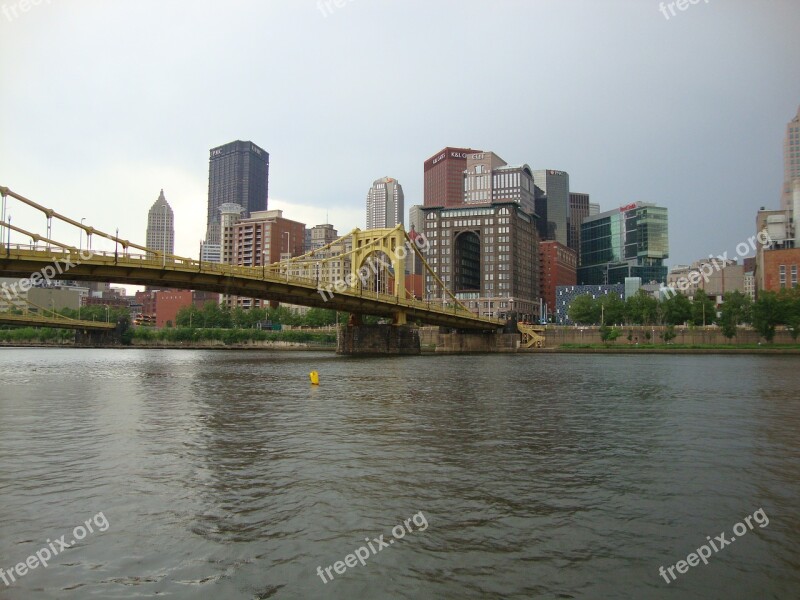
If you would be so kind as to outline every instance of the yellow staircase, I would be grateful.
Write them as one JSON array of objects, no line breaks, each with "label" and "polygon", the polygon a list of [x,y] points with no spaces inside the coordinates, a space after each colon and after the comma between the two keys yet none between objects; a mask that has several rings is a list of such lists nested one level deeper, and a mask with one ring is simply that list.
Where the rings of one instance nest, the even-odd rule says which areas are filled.
[{"label": "yellow staircase", "polygon": [[517,324],[519,332],[522,334],[522,347],[527,348],[543,348],[545,343],[545,328],[542,326],[538,326],[528,323],[519,323]]}]

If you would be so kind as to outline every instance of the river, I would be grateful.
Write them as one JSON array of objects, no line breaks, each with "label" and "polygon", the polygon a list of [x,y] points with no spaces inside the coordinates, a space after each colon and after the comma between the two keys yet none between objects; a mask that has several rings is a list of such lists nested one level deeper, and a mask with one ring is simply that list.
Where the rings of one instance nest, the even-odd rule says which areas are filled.
[{"label": "river", "polygon": [[[230,599],[297,598],[675,598],[797,598],[800,589],[800,359],[790,356],[477,355],[359,359],[318,352],[166,350],[20,349],[0,349],[0,562],[9,586],[0,579],[0,599],[140,598],[147,597]],[[727,540],[695,566],[679,563],[722,534]],[[311,386],[308,373],[319,371],[320,386]]]}]

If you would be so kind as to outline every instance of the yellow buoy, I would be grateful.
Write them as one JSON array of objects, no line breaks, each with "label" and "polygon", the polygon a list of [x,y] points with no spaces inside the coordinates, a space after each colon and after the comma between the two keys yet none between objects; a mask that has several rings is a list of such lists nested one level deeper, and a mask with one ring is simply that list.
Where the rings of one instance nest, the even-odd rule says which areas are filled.
[{"label": "yellow buoy", "polygon": [[311,371],[309,374],[310,380],[313,385],[319,385],[319,375],[317,371]]}]

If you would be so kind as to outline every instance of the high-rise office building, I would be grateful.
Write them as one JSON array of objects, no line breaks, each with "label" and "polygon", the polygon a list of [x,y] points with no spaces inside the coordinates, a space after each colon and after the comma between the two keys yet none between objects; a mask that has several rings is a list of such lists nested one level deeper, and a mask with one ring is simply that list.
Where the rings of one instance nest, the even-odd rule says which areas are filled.
[{"label": "high-rise office building", "polygon": [[[448,288],[472,311],[483,316],[505,317],[514,314],[523,320],[539,319],[539,261],[538,238],[534,216],[524,211],[517,202],[508,202],[454,208],[424,207],[424,232],[427,242],[426,261]],[[425,294],[430,301],[441,300],[434,278],[429,274],[425,274]]]},{"label": "high-rise office building", "polygon": [[583,220],[590,215],[590,194],[569,192],[568,241],[567,246],[575,251],[579,256],[580,250],[580,230]]},{"label": "high-rise office building", "polygon": [[239,204],[244,210],[243,217],[248,217],[252,212],[267,210],[268,200],[269,154],[253,142],[237,140],[210,150],[209,167],[209,181],[206,242],[210,244],[220,244],[220,208],[222,204],[229,203]]},{"label": "high-rise office building", "polygon": [[372,186],[367,193],[366,206],[366,229],[387,228],[392,228],[404,222],[404,197],[402,187],[396,179],[389,177],[383,177],[373,182]]},{"label": "high-rise office building", "polygon": [[[162,189],[156,202],[153,204],[148,213],[148,222],[146,234],[146,245],[149,249],[170,254],[174,254],[174,215],[172,209],[166,200]],[[147,254],[152,256],[152,252]]]},{"label": "high-rise office building", "polygon": [[667,208],[648,203],[637,202],[584,219],[581,228],[581,257],[578,272],[578,285],[624,284],[626,277],[640,277],[643,283],[665,283],[667,276],[667,269],[663,260],[669,257]]},{"label": "high-rise office building", "polygon": [[424,207],[454,207],[463,205],[464,199],[464,179],[463,174],[467,167],[467,158],[470,154],[479,153],[480,151],[467,148],[446,147],[435,154],[424,162],[424,182],[423,203]]},{"label": "high-rise office building", "polygon": [[414,205],[409,208],[409,216],[407,230],[409,231],[414,230],[420,233],[423,231],[424,216],[423,207],[422,205]]},{"label": "high-rise office building", "polygon": [[533,171],[533,177],[536,187],[535,210],[540,219],[540,235],[542,239],[555,240],[565,246],[568,246],[569,192],[569,174],[563,171],[549,169]]},{"label": "high-rise office building", "polygon": [[600,204],[598,203],[591,203],[590,201],[589,208],[589,214],[590,216],[594,216],[600,214],[601,210]]},{"label": "high-rise office building", "polygon": [[[794,182],[800,182],[800,106],[796,115],[787,125],[784,143],[784,181],[781,199],[781,208],[784,210],[793,210],[793,186]],[[795,220],[797,220],[800,216],[795,213]]]},{"label": "high-rise office building", "polygon": [[479,205],[483,204],[515,202],[528,214],[534,214],[534,206],[535,188],[532,171],[528,165],[511,166],[493,152],[481,152],[468,155],[467,166],[463,176],[464,198],[464,205]]}]

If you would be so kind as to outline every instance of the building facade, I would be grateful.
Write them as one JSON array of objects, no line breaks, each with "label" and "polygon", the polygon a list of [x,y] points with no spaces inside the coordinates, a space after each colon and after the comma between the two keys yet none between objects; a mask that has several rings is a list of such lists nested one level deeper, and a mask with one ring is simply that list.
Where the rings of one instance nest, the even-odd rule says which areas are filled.
[{"label": "building facade", "polygon": [[[162,252],[169,255],[174,254],[174,216],[173,211],[166,200],[163,189],[162,189],[156,202],[153,204],[148,213],[148,222],[146,234],[146,247],[152,250]],[[149,258],[155,256],[153,253],[148,253]]]},{"label": "building facade", "polygon": [[759,283],[758,290],[777,291],[789,288],[796,288],[798,284],[798,270],[800,266],[800,248],[787,248],[764,251],[761,262],[757,268]]},{"label": "building facade", "polygon": [[310,229],[310,242],[308,250],[315,250],[325,246],[337,240],[339,236],[337,231],[332,224],[320,224],[322,225],[317,225]]},{"label": "building facade", "polygon": [[664,283],[667,278],[667,268],[663,262],[669,256],[668,237],[668,220],[667,209],[650,203],[637,202],[587,218],[581,224],[581,241],[580,264],[578,271],[578,284],[586,285],[623,284],[626,277],[640,277],[644,283]]},{"label": "building facade", "polygon": [[536,188],[535,210],[540,219],[540,227],[539,234],[542,239],[553,240],[557,241],[563,245],[568,247],[569,194],[569,174],[563,171],[547,169],[545,170],[533,170],[533,177]]},{"label": "building facade", "polygon": [[237,140],[210,150],[209,167],[209,181],[206,242],[212,244],[220,244],[220,208],[222,204],[229,203],[239,204],[243,209],[244,216],[249,217],[252,212],[268,210],[269,153],[250,141],[241,141]]},{"label": "building facade", "polygon": [[572,325],[576,324],[569,318],[569,308],[574,299],[582,295],[590,294],[592,298],[596,299],[604,295],[613,295],[624,301],[625,297],[625,287],[624,283],[609,285],[582,285],[559,287],[556,290],[556,314],[555,319],[557,324],[562,325]]},{"label": "building facade", "polygon": [[569,192],[569,208],[567,238],[567,246],[575,251],[580,259],[580,237],[581,225],[584,219],[590,215],[590,194]]},{"label": "building facade", "polygon": [[[784,181],[781,198],[781,209],[786,210],[793,209],[793,190],[795,182],[800,182],[800,106],[796,115],[787,125],[784,141]],[[795,210],[795,217],[797,217],[797,211]]]},{"label": "building facade", "polygon": [[457,207],[463,205],[464,195],[464,189],[463,174],[467,167],[467,158],[470,154],[479,153],[480,151],[467,148],[446,147],[435,154],[424,162],[424,182],[423,203],[424,207]]},{"label": "building facade", "polygon": [[[424,234],[427,240],[426,261],[452,293],[472,311],[483,316],[508,317],[513,314],[522,320],[534,321],[539,319],[539,285],[538,238],[534,216],[525,212],[515,201],[477,206],[467,206],[449,209],[433,207],[425,207]],[[433,276],[425,273],[425,297],[432,301],[443,301]]]},{"label": "building facade", "polygon": [[[229,228],[225,228],[226,234],[230,228],[231,248],[228,262],[237,266],[256,267],[264,268],[268,265],[285,261],[290,258],[304,254],[305,238],[305,224],[284,218],[281,210],[254,211],[250,217],[239,220]],[[226,300],[229,306],[246,309],[266,306],[269,302],[264,300],[233,296],[227,296]],[[223,247],[223,259],[227,256]]]},{"label": "building facade", "polygon": [[396,179],[389,177],[384,177],[374,181],[367,194],[366,205],[366,229],[391,228],[404,223],[404,197],[402,187]]},{"label": "building facade", "polygon": [[513,202],[517,204],[529,215],[535,215],[534,200],[535,189],[532,172],[528,165],[511,166],[493,152],[470,153],[467,160],[467,167],[463,176],[464,199],[463,204],[466,206]]},{"label": "building facade", "polygon": [[542,310],[542,320],[548,319],[550,315],[555,313],[556,303],[556,289],[560,287],[577,285],[577,252],[553,240],[539,241],[540,283],[540,290],[543,303]]},{"label": "building facade", "polygon": [[725,293],[734,291],[745,292],[745,266],[737,264],[737,260],[731,259],[705,258],[694,262],[690,265],[677,265],[670,270],[667,279],[667,287],[690,297],[694,296],[697,290],[702,290],[705,294],[714,298],[718,304],[722,302],[722,297]]}]

